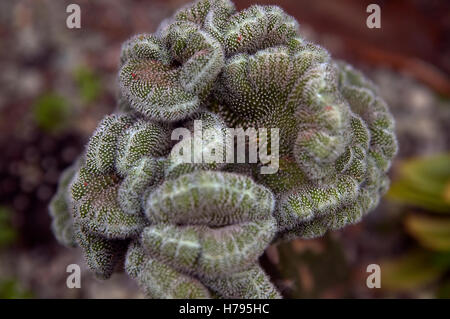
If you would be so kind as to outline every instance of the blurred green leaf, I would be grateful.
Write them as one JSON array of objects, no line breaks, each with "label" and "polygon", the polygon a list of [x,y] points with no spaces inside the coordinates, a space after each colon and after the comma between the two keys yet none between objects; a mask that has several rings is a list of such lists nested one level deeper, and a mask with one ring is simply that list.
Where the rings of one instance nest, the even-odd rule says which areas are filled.
[{"label": "blurred green leaf", "polygon": [[438,254],[426,251],[415,251],[395,259],[385,260],[380,263],[381,273],[381,287],[384,289],[397,292],[404,291],[413,291],[423,287],[436,281],[446,272],[450,265],[450,259],[448,254]]},{"label": "blurred green leaf", "polygon": [[450,213],[449,184],[450,186],[450,154],[441,154],[429,157],[407,160],[401,164],[400,171],[400,175],[398,179],[394,181],[388,193],[388,198],[419,207],[435,212]]},{"label": "blurred green leaf", "polygon": [[405,219],[405,225],[408,232],[413,237],[423,246],[431,250],[444,251],[450,251],[450,218],[443,218],[420,215],[408,215]]},{"label": "blurred green leaf", "polygon": [[37,125],[44,130],[50,132],[54,132],[59,130],[65,126],[70,116],[70,110],[67,103],[66,99],[59,95],[55,93],[47,93],[38,98],[34,106],[33,111],[34,118]]},{"label": "blurred green leaf", "polygon": [[438,298],[445,299],[450,299],[450,280],[448,280],[442,284],[438,290],[436,294],[437,299]]},{"label": "blurred green leaf", "polygon": [[17,238],[17,234],[16,230],[12,227],[11,220],[11,211],[8,209],[4,207],[0,207],[0,248],[2,248],[7,246],[13,243]]},{"label": "blurred green leaf", "polygon": [[98,77],[88,68],[84,66],[79,66],[74,72],[74,78],[82,98],[85,103],[89,103],[95,101],[101,93],[101,83]]},{"label": "blurred green leaf", "polygon": [[20,285],[17,280],[13,279],[3,279],[5,280],[0,280],[0,299],[28,299],[33,297],[33,294],[29,291],[24,289]]}]

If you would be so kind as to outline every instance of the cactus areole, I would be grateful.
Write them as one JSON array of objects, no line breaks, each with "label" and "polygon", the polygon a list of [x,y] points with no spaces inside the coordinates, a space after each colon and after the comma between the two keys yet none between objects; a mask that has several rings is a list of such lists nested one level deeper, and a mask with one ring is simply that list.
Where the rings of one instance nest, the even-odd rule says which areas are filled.
[{"label": "cactus areole", "polygon": [[[397,151],[393,117],[372,83],[349,65],[333,60],[325,49],[300,38],[298,22],[276,6],[253,6],[238,13],[229,0],[199,0],[181,9],[161,24],[156,33],[136,35],[123,44],[120,60],[119,78],[120,88],[117,111],[101,121],[80,157],[61,177],[58,191],[50,203],[53,230],[58,241],[67,246],[80,246],[89,267],[99,278],[107,278],[123,268],[151,298],[280,298],[279,292],[259,264],[258,259],[269,245],[277,241],[295,238],[312,238],[356,222],[375,207],[390,184],[386,174]],[[193,132],[194,122],[200,120],[204,130],[221,134],[228,128],[278,129],[279,141],[261,143],[261,137],[249,136],[246,146],[258,139],[258,148],[279,149],[277,156],[278,169],[273,174],[261,174],[261,161],[185,163],[174,149],[192,147],[185,139],[174,141],[172,132],[179,127]],[[222,157],[223,134],[213,135],[199,146],[203,155],[211,152]]]}]

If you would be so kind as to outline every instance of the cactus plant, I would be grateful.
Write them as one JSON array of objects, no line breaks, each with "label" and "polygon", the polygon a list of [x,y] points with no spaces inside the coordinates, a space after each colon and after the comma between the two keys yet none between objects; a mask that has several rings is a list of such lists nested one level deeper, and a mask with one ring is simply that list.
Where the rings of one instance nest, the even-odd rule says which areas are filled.
[{"label": "cactus plant", "polygon": [[[229,0],[199,0],[181,9],[162,24],[155,34],[135,35],[123,45],[119,71],[120,93],[117,112],[104,118],[94,133],[79,160],[62,176],[59,190],[51,204],[55,236],[64,244],[81,246],[89,266],[100,278],[107,278],[122,266],[138,283],[150,298],[279,298],[280,294],[257,260],[270,243],[297,237],[310,238],[358,221],[375,206],[388,187],[387,172],[397,147],[392,116],[372,83],[349,65],[333,60],[325,49],[301,39],[297,21],[275,6],[253,6],[238,13]],[[219,162],[186,163],[180,159],[191,145],[190,140],[172,141],[170,132],[185,127],[192,133],[196,120],[202,120],[204,128],[219,134],[228,128],[278,128],[279,142],[256,136],[260,147],[274,152],[279,145],[279,170],[270,174],[261,173],[262,162],[229,163]],[[234,145],[225,147],[219,135],[199,145],[203,157],[212,153],[224,157],[222,150],[234,149]]]}]

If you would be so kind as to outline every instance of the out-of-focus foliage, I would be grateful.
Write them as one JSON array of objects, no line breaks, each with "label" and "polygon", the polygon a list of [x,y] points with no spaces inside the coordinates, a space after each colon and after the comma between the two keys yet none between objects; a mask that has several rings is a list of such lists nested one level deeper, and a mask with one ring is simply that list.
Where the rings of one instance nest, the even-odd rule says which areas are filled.
[{"label": "out-of-focus foliage", "polygon": [[442,154],[434,156],[409,160],[402,163],[399,171],[401,176],[393,183],[388,193],[388,198],[394,199],[403,203],[411,205],[435,212],[450,213],[450,154]]},{"label": "out-of-focus foliage", "polygon": [[[12,211],[8,208],[0,205],[0,253],[2,253],[4,249],[14,243],[18,236],[17,232],[14,228],[11,221]],[[0,272],[0,299],[23,298],[30,298],[32,297],[31,293],[22,288],[17,280],[13,279],[14,278],[3,277]],[[4,258],[0,254],[0,259]]]},{"label": "out-of-focus foliage", "polygon": [[450,218],[443,218],[418,215],[410,215],[405,218],[405,225],[408,233],[420,243],[424,247],[431,250],[436,251],[450,252]]},{"label": "out-of-focus foliage", "polygon": [[441,285],[437,292],[436,297],[438,298],[442,298],[449,299],[450,297],[450,280],[447,280]]},{"label": "out-of-focus foliage", "polygon": [[4,207],[0,207],[0,249],[4,247],[8,246],[14,242],[17,237],[17,234],[11,223],[11,211],[8,209]]},{"label": "out-of-focus foliage", "polygon": [[381,272],[381,287],[387,290],[397,292],[409,292],[426,286],[431,284],[440,278],[450,267],[450,254],[437,253],[421,250],[419,251],[412,251],[400,257],[393,259],[384,261],[380,264]]},{"label": "out-of-focus foliage", "polygon": [[3,279],[5,280],[0,279],[0,299],[26,299],[33,298],[33,294],[29,291],[20,286],[19,282],[17,280],[13,279]]},{"label": "out-of-focus foliage", "polygon": [[429,157],[407,160],[401,164],[399,177],[393,184],[388,194],[389,198],[420,210],[420,213],[406,212],[403,221],[405,230],[409,236],[415,240],[414,244],[419,247],[412,248],[404,256],[383,261],[381,265],[382,273],[382,287],[388,290],[410,292],[414,290],[430,288],[436,296],[445,298],[450,296],[448,282],[433,288],[433,284],[445,276],[450,269],[450,202],[449,197],[450,173],[450,154],[442,154]]},{"label": "out-of-focus foliage", "polygon": [[42,129],[48,132],[56,132],[67,126],[66,125],[70,116],[70,110],[66,99],[58,94],[50,92],[52,93],[47,93],[38,98],[34,105],[33,110],[34,119],[37,125]]},{"label": "out-of-focus foliage", "polygon": [[80,95],[85,103],[89,103],[95,101],[100,95],[102,90],[100,81],[98,77],[91,69],[85,66],[80,66],[75,69],[73,76],[80,94]]}]

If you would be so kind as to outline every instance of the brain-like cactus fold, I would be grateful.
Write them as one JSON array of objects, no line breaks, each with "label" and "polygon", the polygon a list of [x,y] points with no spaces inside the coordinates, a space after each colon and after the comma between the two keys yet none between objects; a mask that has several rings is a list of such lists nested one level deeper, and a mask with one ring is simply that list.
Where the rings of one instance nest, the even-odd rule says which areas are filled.
[{"label": "brain-like cactus fold", "polygon": [[[256,5],[238,13],[229,0],[198,0],[180,10],[163,22],[156,33],[136,35],[123,44],[119,74],[120,92],[117,112],[104,118],[92,136],[83,154],[61,177],[59,188],[50,205],[55,236],[64,245],[81,247],[88,265],[99,278],[106,278],[123,265],[129,276],[135,279],[150,298],[280,298],[279,293],[257,261],[267,247],[278,240],[321,236],[328,230],[355,223],[375,207],[389,185],[387,172],[397,151],[393,117],[374,85],[359,72],[346,63],[333,60],[325,49],[300,37],[298,22],[278,7]],[[198,147],[189,139],[174,140],[173,131],[182,127],[194,135],[196,121],[203,121],[202,133],[213,132],[199,147],[204,157],[213,153],[220,159],[236,145],[227,145],[222,136],[230,128],[279,129],[279,168],[274,174],[260,174],[261,163],[236,163],[216,162],[186,163],[179,151]]]}]

